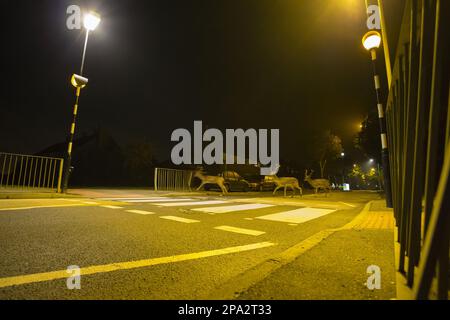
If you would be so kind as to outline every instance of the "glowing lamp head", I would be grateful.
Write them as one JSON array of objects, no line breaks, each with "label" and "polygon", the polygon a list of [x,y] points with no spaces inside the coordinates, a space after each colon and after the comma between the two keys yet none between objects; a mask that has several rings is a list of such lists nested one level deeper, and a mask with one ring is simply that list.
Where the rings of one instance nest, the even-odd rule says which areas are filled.
[{"label": "glowing lamp head", "polygon": [[374,30],[368,32],[363,36],[362,41],[364,48],[369,51],[374,49],[379,48],[379,47],[381,43],[381,37],[380,33]]},{"label": "glowing lamp head", "polygon": [[79,88],[81,89],[85,87],[88,82],[88,79],[79,75],[75,74],[73,74],[71,78],[71,83],[74,87]]},{"label": "glowing lamp head", "polygon": [[84,26],[88,31],[92,31],[93,30],[97,27],[100,22],[100,15],[92,11],[84,15],[84,21],[83,19]]}]

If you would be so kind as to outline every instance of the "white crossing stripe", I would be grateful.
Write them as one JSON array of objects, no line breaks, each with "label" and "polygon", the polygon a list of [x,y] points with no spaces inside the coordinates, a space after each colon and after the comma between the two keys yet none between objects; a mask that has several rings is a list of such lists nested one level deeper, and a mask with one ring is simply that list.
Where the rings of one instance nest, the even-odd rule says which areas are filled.
[{"label": "white crossing stripe", "polygon": [[188,223],[192,223],[201,222],[198,220],[190,219],[174,216],[160,216],[160,218],[167,219],[167,220],[171,220],[179,222]]},{"label": "white crossing stripe", "polygon": [[164,203],[156,204],[159,206],[171,207],[172,206],[186,206],[205,205],[211,205],[227,203],[229,201],[217,200],[210,200],[208,201],[202,201],[184,202],[180,202]]},{"label": "white crossing stripe", "polygon": [[112,209],[122,209],[123,207],[111,205],[101,205],[101,207]]},{"label": "white crossing stripe", "polygon": [[302,208],[298,209],[272,214],[256,217],[258,219],[283,222],[299,224],[297,223],[303,223],[307,221],[315,219],[335,211],[337,210],[324,209],[312,208]]},{"label": "white crossing stripe", "polygon": [[83,203],[85,204],[96,205],[97,203],[98,202],[88,201],[84,201]]},{"label": "white crossing stripe", "polygon": [[148,211],[140,210],[126,210],[127,212],[139,214],[145,215],[154,214],[156,213]]},{"label": "white crossing stripe", "polygon": [[256,230],[240,228],[229,226],[218,226],[213,228],[216,229],[226,231],[243,234],[257,236],[264,234],[266,232]]},{"label": "white crossing stripe", "polygon": [[216,207],[212,207],[200,208],[192,209],[193,211],[197,211],[211,213],[226,213],[230,212],[248,210],[265,208],[269,207],[273,207],[275,205],[269,204],[262,204],[256,203],[258,204],[250,204],[236,205],[228,206]]},{"label": "white crossing stripe", "polygon": [[107,197],[105,198],[95,198],[98,200],[132,200],[149,199],[165,199],[168,197]]},{"label": "white crossing stripe", "polygon": [[134,203],[152,203],[169,202],[178,202],[194,200],[195,199],[183,198],[184,199],[178,198],[166,198],[162,199],[148,199],[130,200],[125,200],[125,202]]}]

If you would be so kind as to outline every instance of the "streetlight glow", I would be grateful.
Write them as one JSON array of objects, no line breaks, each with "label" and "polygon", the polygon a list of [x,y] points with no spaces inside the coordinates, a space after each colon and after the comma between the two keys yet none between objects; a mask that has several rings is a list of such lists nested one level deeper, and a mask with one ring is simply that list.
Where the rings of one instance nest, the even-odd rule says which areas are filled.
[{"label": "streetlight glow", "polygon": [[98,25],[99,24],[101,19],[99,14],[96,13],[92,11],[84,15],[84,19],[83,24],[84,22],[84,27],[89,31],[91,31],[95,29]]},{"label": "streetlight glow", "polygon": [[363,36],[362,41],[364,48],[369,51],[374,49],[379,48],[379,47],[381,43],[381,36],[379,32],[373,30],[368,32]]}]

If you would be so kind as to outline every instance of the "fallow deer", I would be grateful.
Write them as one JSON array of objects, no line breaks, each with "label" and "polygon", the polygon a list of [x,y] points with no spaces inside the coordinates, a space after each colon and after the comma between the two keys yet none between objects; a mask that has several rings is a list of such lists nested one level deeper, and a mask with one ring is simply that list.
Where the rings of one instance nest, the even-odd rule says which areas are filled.
[{"label": "fallow deer", "polygon": [[308,171],[306,168],[305,173],[305,177],[304,181],[308,182],[315,190],[315,194],[317,194],[318,190],[321,189],[329,193],[331,188],[330,185],[330,183],[328,179],[311,179],[311,177],[314,171],[312,169],[311,172],[308,176]]},{"label": "fallow deer", "polygon": [[302,189],[299,184],[298,179],[294,177],[277,177],[276,175],[272,175],[273,182],[276,184],[276,187],[273,192],[274,195],[277,191],[277,190],[283,187],[284,187],[284,196],[286,196],[286,192],[288,186],[289,187],[293,190],[293,195],[295,195],[295,189],[298,189],[301,196],[302,196]]},{"label": "fallow deer", "polygon": [[195,170],[193,177],[198,177],[201,181],[201,182],[200,186],[196,189],[197,191],[201,189],[205,184],[214,184],[218,185],[224,195],[227,194],[227,190],[224,184],[225,182],[224,178],[222,177],[214,176],[204,175],[201,170],[197,170],[196,172]]}]

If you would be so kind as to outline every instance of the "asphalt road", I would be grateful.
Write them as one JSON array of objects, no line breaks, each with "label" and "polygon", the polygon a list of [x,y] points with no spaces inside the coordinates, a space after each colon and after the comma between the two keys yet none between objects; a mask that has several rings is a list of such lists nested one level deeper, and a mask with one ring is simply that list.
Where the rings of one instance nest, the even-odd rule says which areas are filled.
[{"label": "asphalt road", "polygon": [[[193,193],[189,194],[161,193],[125,189],[121,190],[84,190],[79,198],[34,199],[0,200],[0,299],[207,299],[215,296],[235,278],[308,238],[324,230],[342,227],[353,219],[368,201],[379,198],[376,194],[367,192],[335,193],[328,197],[322,195],[288,198],[248,193],[224,197],[214,193],[203,194]],[[74,265],[81,268],[81,289],[67,289],[67,268]]]}]

